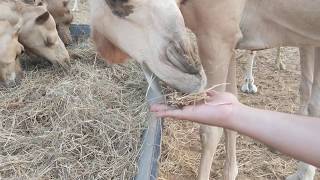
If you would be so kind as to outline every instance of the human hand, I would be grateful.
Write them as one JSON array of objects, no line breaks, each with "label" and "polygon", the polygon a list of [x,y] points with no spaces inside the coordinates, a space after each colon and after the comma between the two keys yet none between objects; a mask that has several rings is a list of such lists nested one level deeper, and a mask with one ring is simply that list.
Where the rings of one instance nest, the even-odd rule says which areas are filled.
[{"label": "human hand", "polygon": [[151,105],[151,111],[155,113],[159,117],[171,117],[171,118],[187,120],[204,124],[216,126],[224,127],[230,118],[235,107],[241,105],[237,99],[233,94],[224,92],[219,92],[211,91],[206,94],[210,97],[206,99],[206,100],[195,105],[186,106],[181,109],[179,109],[165,105],[161,104]]}]

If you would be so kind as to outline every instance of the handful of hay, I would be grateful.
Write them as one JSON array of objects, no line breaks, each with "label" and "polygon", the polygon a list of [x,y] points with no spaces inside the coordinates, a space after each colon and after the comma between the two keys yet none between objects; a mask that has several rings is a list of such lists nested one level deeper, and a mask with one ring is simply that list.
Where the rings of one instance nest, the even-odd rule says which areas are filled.
[{"label": "handful of hay", "polygon": [[179,92],[173,92],[166,95],[166,103],[171,106],[176,107],[180,109],[184,107],[185,106],[191,105],[195,105],[200,102],[206,102],[206,100],[210,97],[207,93],[211,91],[214,91],[215,88],[223,85],[227,85],[227,83],[222,83],[224,84],[219,84],[212,87],[203,91],[196,93],[187,94]]},{"label": "handful of hay", "polygon": [[167,94],[166,97],[166,103],[171,106],[181,109],[182,108],[185,106],[192,105],[196,105],[196,103],[203,101],[205,101],[208,97],[209,96],[205,93],[207,92],[203,92],[191,94],[186,94],[179,92],[174,92],[170,94]]},{"label": "handful of hay", "polygon": [[126,65],[108,66],[96,60],[96,54],[91,45],[82,44],[71,51],[77,59],[73,59],[71,70],[67,73],[58,68],[29,66],[21,86],[16,88],[0,92],[0,177],[6,179],[131,179],[135,174],[137,169],[136,164],[140,149],[142,133],[146,126],[145,121],[148,116],[148,109],[145,101],[145,92],[148,84],[144,81],[144,76],[139,66],[132,62]]}]

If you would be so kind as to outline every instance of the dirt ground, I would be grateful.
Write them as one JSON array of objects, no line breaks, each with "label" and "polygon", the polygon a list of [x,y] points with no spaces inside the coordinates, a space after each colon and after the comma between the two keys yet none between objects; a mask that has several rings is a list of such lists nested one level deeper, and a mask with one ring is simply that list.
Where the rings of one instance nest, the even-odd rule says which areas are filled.
[{"label": "dirt ground", "polygon": [[[239,91],[239,97],[241,102],[247,105],[258,108],[278,111],[283,112],[293,113],[298,109],[299,99],[298,91],[300,76],[299,54],[297,48],[284,48],[281,57],[287,66],[287,70],[280,71],[275,68],[275,61],[276,51],[274,50],[259,51],[254,69],[255,83],[258,88],[258,93],[248,95]],[[160,180],[182,180],[195,179],[200,157],[200,145],[198,133],[198,125],[190,123],[167,121],[165,123],[162,151],[160,174]],[[237,156],[239,167],[239,180],[248,180],[283,179],[296,170],[296,161],[277,152],[271,152],[268,147],[245,136],[239,135],[237,143]],[[223,141],[218,147],[213,164],[211,175],[211,180],[218,180],[222,178],[222,173],[223,163],[225,158]],[[246,52],[237,52],[238,70],[237,68],[238,90],[242,86],[245,70],[247,57]],[[75,23],[88,23],[88,16],[87,1],[80,0],[80,11],[75,13]],[[320,176],[318,172],[315,180],[320,180]],[[74,5],[72,0],[70,6]]]}]

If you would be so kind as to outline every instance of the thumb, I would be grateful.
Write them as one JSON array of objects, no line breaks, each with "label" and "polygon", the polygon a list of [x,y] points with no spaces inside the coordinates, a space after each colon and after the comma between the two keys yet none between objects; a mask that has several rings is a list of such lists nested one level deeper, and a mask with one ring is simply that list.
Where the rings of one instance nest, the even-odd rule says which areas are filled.
[{"label": "thumb", "polygon": [[218,94],[218,92],[214,90],[209,90],[211,91],[207,91],[206,94],[211,97],[212,97]]},{"label": "thumb", "polygon": [[197,118],[197,114],[199,114],[195,111],[196,107],[194,106],[186,106],[181,109],[175,109],[159,111],[155,112],[158,117],[168,117],[176,119],[188,120],[195,121]]},{"label": "thumb", "polygon": [[159,111],[155,112],[156,116],[159,117],[165,118],[166,117],[178,119],[182,119],[184,116],[184,112],[183,114],[182,110],[177,109],[175,110],[167,110]]}]

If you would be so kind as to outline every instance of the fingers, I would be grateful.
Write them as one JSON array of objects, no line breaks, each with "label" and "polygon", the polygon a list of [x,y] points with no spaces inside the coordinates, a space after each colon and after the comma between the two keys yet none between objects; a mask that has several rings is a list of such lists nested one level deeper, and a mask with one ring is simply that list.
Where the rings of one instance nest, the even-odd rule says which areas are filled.
[{"label": "fingers", "polygon": [[166,110],[168,111],[163,111],[155,112],[157,117],[167,117],[177,119],[182,119],[183,112],[182,114],[181,110]]},{"label": "fingers", "polygon": [[182,110],[162,104],[156,104],[151,106],[150,110],[155,113],[157,117],[166,117],[177,118],[177,119],[185,117],[184,116],[184,112]]},{"label": "fingers", "polygon": [[154,104],[153,106],[152,104],[150,110],[153,112],[157,112],[170,110],[174,110],[176,108],[168,106],[164,104]]},{"label": "fingers", "polygon": [[218,92],[214,90],[211,90],[206,92],[208,96],[212,97],[216,95],[217,95]]}]

